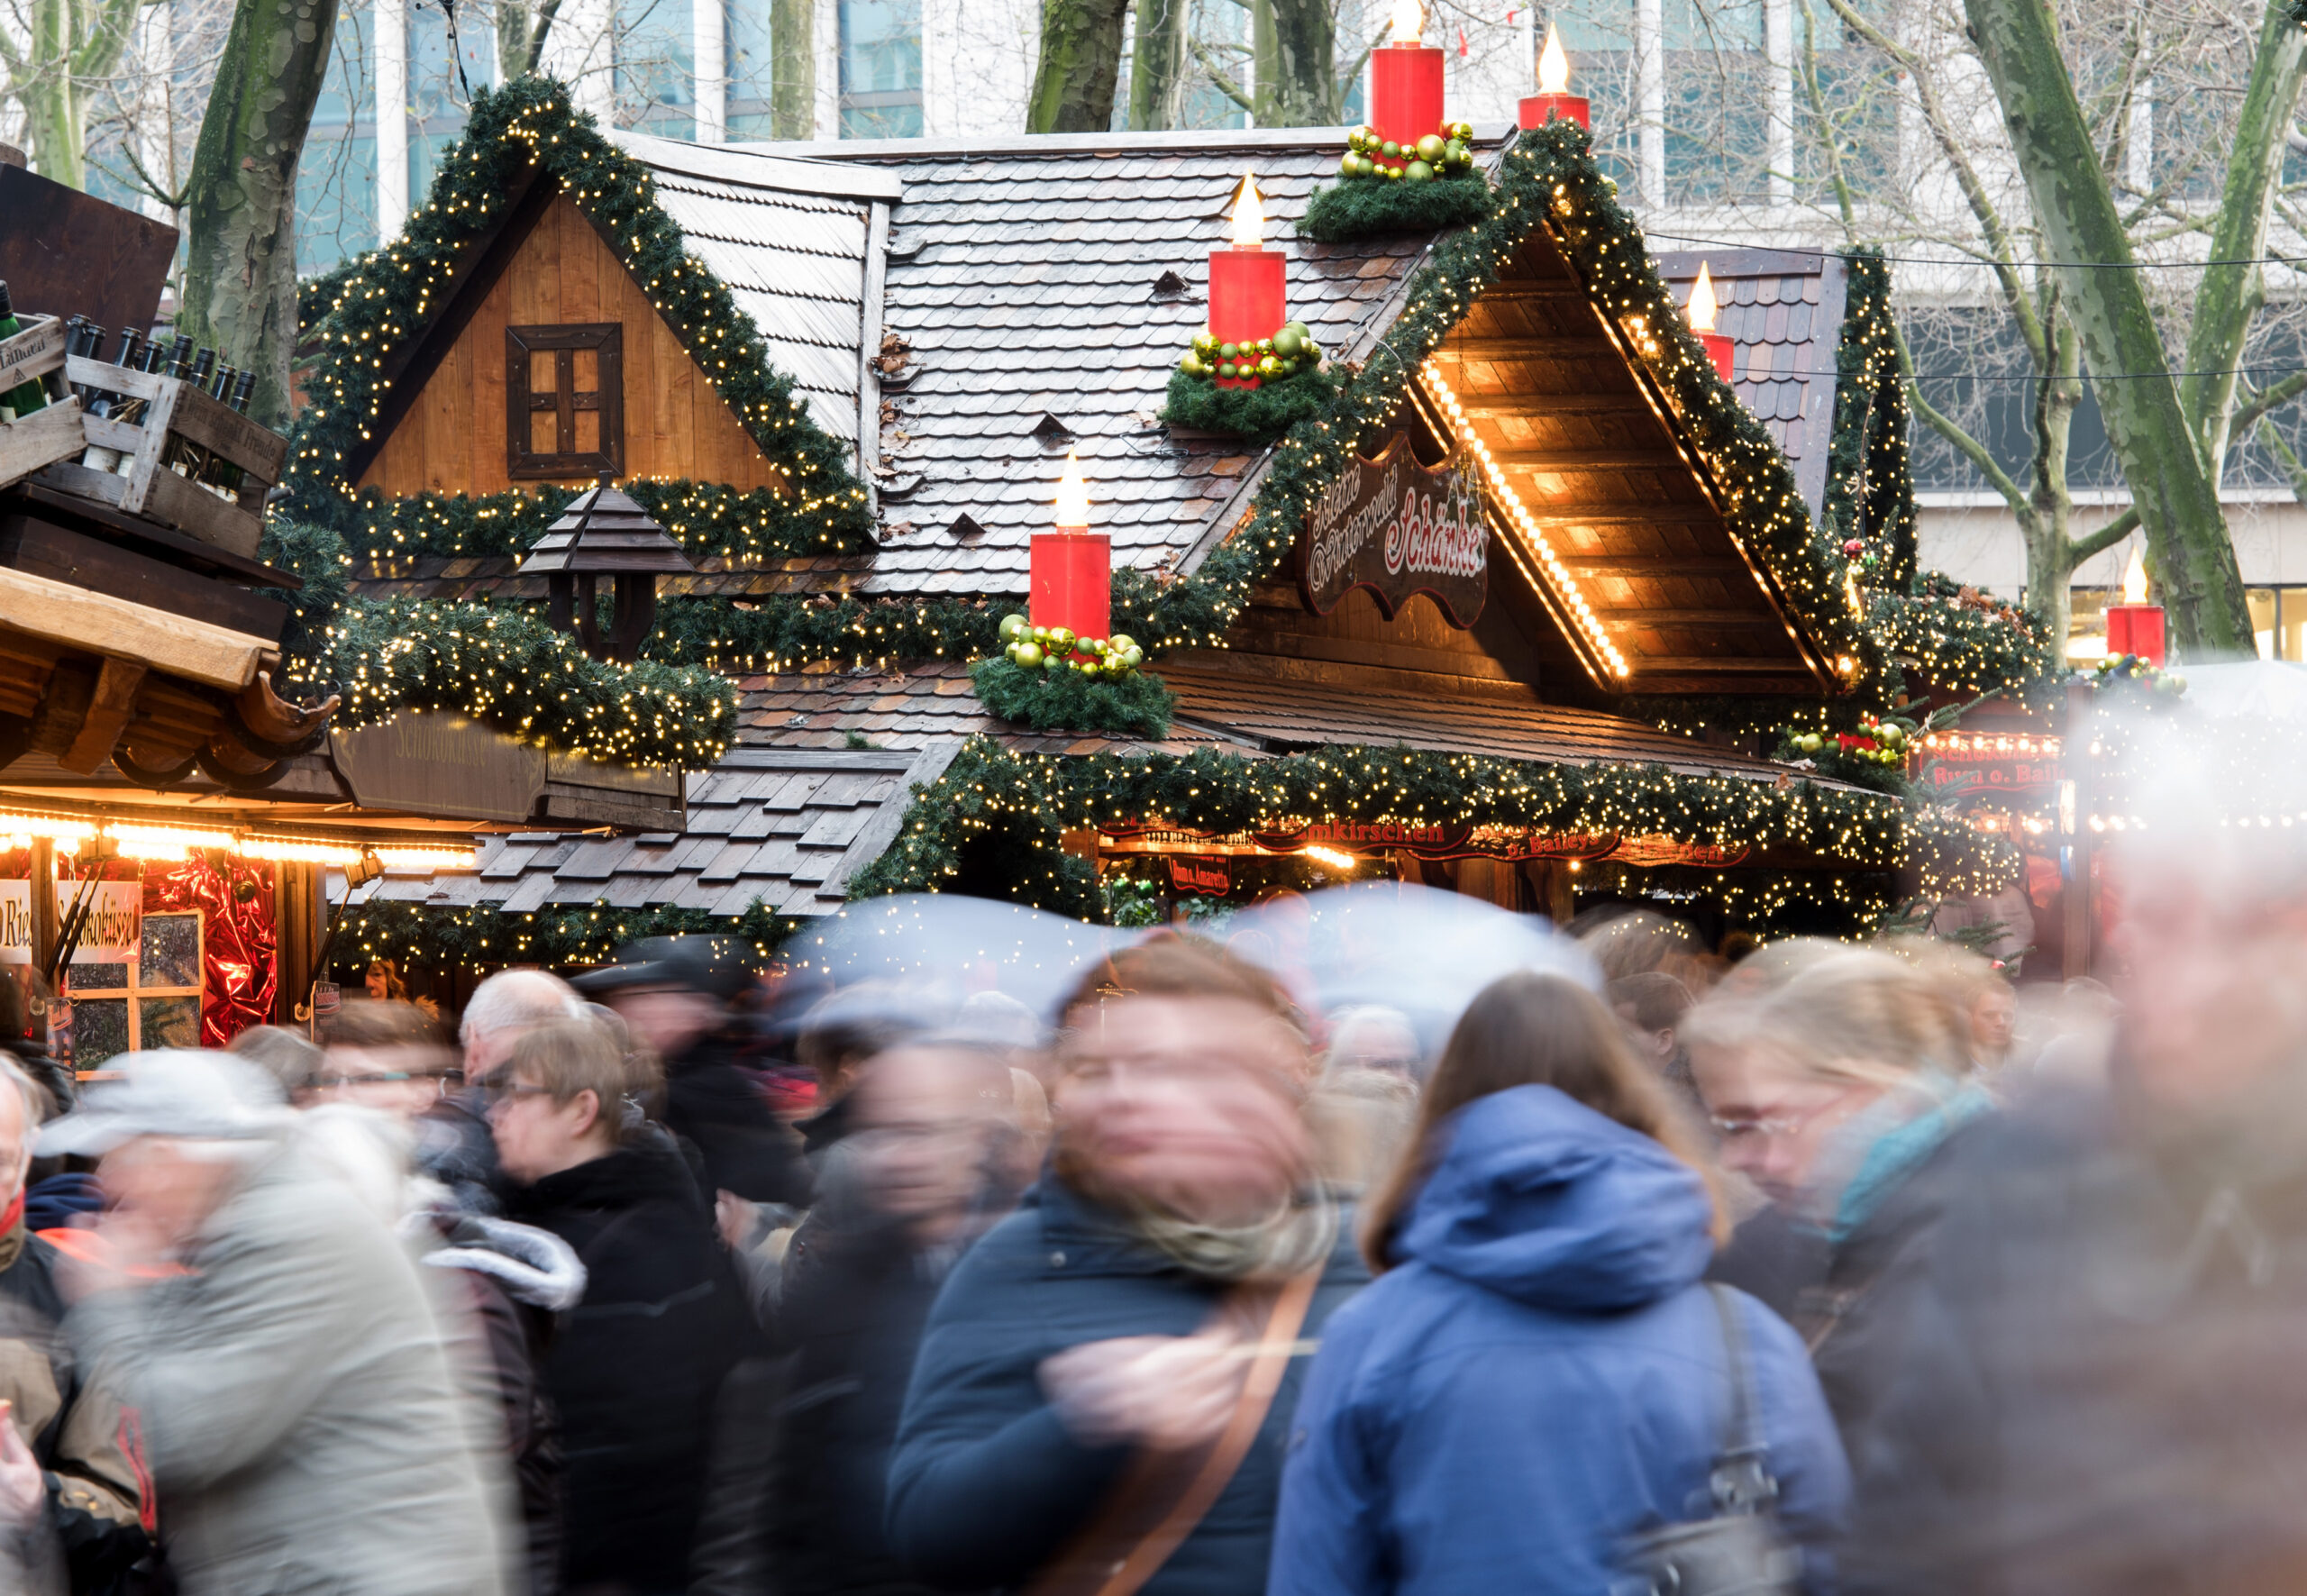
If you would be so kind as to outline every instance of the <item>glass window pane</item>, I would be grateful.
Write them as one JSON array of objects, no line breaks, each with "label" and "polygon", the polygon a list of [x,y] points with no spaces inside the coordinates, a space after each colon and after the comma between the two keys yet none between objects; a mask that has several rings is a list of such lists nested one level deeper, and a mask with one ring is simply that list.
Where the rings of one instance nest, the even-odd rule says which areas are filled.
[{"label": "glass window pane", "polygon": [[620,0],[613,44],[616,66],[616,92],[618,124],[668,137],[688,139],[695,137],[694,66],[694,25],[690,4],[684,0]]},{"label": "glass window pane", "polygon": [[167,1047],[196,1048],[200,1042],[199,999],[195,996],[139,999],[139,1045],[142,1050]]},{"label": "glass window pane", "polygon": [[131,985],[130,967],[124,963],[75,962],[69,967],[68,979],[70,988],[76,994],[102,990],[124,990]]},{"label": "glass window pane", "polygon": [[841,136],[847,138],[919,136],[922,131],[921,0],[839,0]]},{"label": "glass window pane", "polygon": [[72,1004],[73,1062],[78,1069],[91,1069],[112,1056],[130,1050],[128,1000],[124,999],[78,999]]},{"label": "glass window pane", "polygon": [[147,989],[158,987],[198,987],[202,985],[200,916],[196,913],[147,914],[142,922],[139,985]]}]

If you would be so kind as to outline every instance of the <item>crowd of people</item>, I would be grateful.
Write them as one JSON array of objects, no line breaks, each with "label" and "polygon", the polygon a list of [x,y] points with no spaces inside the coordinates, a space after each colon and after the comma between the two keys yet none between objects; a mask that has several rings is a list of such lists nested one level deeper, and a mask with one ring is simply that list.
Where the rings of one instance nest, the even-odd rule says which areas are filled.
[{"label": "crowd of people", "polygon": [[2307,1573],[2307,1381],[2296,1373],[2307,1301],[2307,928],[2284,892],[2218,894],[2170,871],[2138,878],[2123,915],[2127,986],[2029,987],[1944,941],[1772,942],[1729,963],[1646,913],[1603,918],[1551,971],[1521,970],[1483,986],[1438,1039],[1384,1006],[1318,1006],[1263,944],[1158,932],[1101,954],[1047,1017],[1002,994],[865,980],[771,1004],[747,963],[709,938],[652,941],[574,980],[515,969],[482,980],[449,1037],[385,980],[314,1043],[261,1028],[224,1052],[131,1053],[89,1082],[0,1057],[0,1571],[10,1591],[397,1596],[905,1596],[928,1591],[1108,1596],[1820,1592],[2274,1596]]}]

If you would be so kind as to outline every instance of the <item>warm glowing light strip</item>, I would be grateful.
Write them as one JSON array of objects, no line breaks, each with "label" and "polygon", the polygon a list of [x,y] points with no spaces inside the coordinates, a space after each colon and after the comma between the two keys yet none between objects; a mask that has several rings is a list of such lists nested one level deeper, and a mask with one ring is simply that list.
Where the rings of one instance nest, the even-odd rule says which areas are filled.
[{"label": "warm glowing light strip", "polygon": [[0,813],[0,830],[14,835],[83,841],[96,835],[97,829],[95,825],[86,822],[17,813]]},{"label": "warm glowing light strip", "polygon": [[1420,368],[1419,378],[1430,399],[1446,415],[1460,441],[1480,463],[1492,495],[1535,551],[1557,598],[1586,643],[1617,678],[1630,675],[1628,661],[1604,632],[1598,616],[1487,448],[1464,411],[1454,391],[1430,360]]},{"label": "warm glowing light strip", "polygon": [[64,854],[76,853],[80,844],[102,835],[115,841],[121,857],[156,862],[182,861],[194,850],[219,850],[254,861],[306,862],[341,868],[351,864],[370,852],[388,868],[470,870],[477,868],[478,852],[469,846],[378,846],[123,821],[90,822],[0,811],[0,845],[25,849],[35,837],[54,839]]},{"label": "warm glowing light strip", "polygon": [[477,866],[477,853],[472,849],[387,846],[378,846],[373,850],[380,862],[388,868],[417,868],[470,870]]},{"label": "warm glowing light strip", "polygon": [[1302,850],[1305,856],[1330,868],[1339,870],[1351,870],[1357,867],[1359,861],[1354,856],[1341,851],[1318,845],[1309,845]]}]

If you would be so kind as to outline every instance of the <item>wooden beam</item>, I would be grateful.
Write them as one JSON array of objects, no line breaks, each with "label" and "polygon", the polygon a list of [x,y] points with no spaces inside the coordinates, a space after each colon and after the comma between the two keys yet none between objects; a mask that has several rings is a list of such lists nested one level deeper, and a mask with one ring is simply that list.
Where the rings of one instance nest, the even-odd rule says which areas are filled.
[{"label": "wooden beam", "polygon": [[1806,673],[1799,660],[1745,658],[1716,659],[1683,656],[1647,657],[1629,654],[1629,662],[1637,677],[1667,673],[1710,676],[1734,675],[1776,675],[1790,676]]},{"label": "wooden beam", "polygon": [[1515,469],[1547,472],[1633,469],[1684,469],[1682,456],[1673,450],[1655,447],[1622,447],[1613,448],[1545,450],[1492,449],[1491,457],[1502,465]]},{"label": "wooden beam", "polygon": [[[1737,559],[1664,555],[1649,557],[1564,555],[1560,556],[1562,564],[1574,574],[1594,576],[1648,576],[1664,578],[1727,578],[1746,574],[1746,568]],[[1590,522],[1574,522],[1571,524],[1594,524]]]},{"label": "wooden beam", "polygon": [[1482,291],[1479,297],[1482,300],[1586,300],[1588,296],[1583,287],[1574,280],[1550,280],[1546,281],[1518,281],[1497,284]]},{"label": "wooden beam", "polygon": [[1782,617],[1767,611],[1720,608],[1615,608],[1597,605],[1598,611],[1606,622],[1646,625],[1755,627],[1783,630],[1785,624]]},{"label": "wooden beam", "polygon": [[238,690],[251,682],[262,659],[275,646],[266,640],[19,570],[0,569],[0,625],[71,649],[140,661],[153,669],[210,686]]},{"label": "wooden beam", "polygon": [[1435,350],[1432,358],[1443,361],[1500,361],[1575,359],[1605,360],[1620,364],[1620,357],[1615,345],[1599,331],[1590,335],[1528,337],[1458,338]]},{"label": "wooden beam", "polygon": [[103,661],[88,707],[78,728],[59,762],[64,770],[92,775],[110,756],[132,712],[135,698],[147,673],[145,665],[109,656]]},{"label": "wooden beam", "polygon": [[1556,416],[1619,415],[1654,415],[1652,406],[1639,395],[1588,395],[1561,396],[1524,391],[1484,392],[1476,395],[1477,403],[1466,403],[1467,395],[1461,394],[1461,407],[1467,415],[1478,418],[1548,419]]}]

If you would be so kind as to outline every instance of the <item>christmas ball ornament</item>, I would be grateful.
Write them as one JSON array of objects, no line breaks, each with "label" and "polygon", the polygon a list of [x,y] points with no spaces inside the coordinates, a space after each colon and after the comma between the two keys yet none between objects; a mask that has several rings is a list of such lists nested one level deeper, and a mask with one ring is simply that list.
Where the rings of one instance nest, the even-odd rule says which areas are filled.
[{"label": "christmas ball ornament", "polygon": [[1220,343],[1217,352],[1220,360],[1230,361],[1236,360],[1240,352],[1237,345],[1230,342]]},{"label": "christmas ball ornament", "polygon": [[1235,362],[1228,360],[1220,363],[1217,369],[1217,376],[1223,379],[1235,379],[1237,375],[1237,368]]},{"label": "christmas ball ornament", "polygon": [[1429,133],[1420,138],[1414,146],[1418,159],[1429,164],[1438,161],[1445,149],[1445,141],[1437,134]]},{"label": "christmas ball ornament", "polygon": [[1299,356],[1303,349],[1303,338],[1295,324],[1285,324],[1275,335],[1273,341],[1274,353],[1281,358],[1294,360]]},{"label": "christmas ball ornament", "polygon": [[1406,169],[1404,175],[1407,179],[1413,181],[1424,181],[1430,180],[1436,176],[1433,169],[1425,161],[1421,160],[1411,160]]},{"label": "christmas ball ornament", "polygon": [[1043,649],[1035,642],[1027,641],[1018,644],[1014,653],[1015,661],[1021,667],[1029,670],[1038,669],[1044,664],[1044,656]]},{"label": "christmas ball ornament", "polygon": [[1195,353],[1205,360],[1214,360],[1219,352],[1218,340],[1206,332],[1194,337],[1191,345]]},{"label": "christmas ball ornament", "polygon": [[1052,655],[1063,655],[1071,652],[1075,640],[1075,634],[1069,627],[1060,626],[1050,629],[1045,643],[1045,647]]},{"label": "christmas ball ornament", "polygon": [[1400,160],[1403,153],[1401,146],[1394,141],[1386,140],[1381,147],[1381,153],[1390,160]]},{"label": "christmas ball ornament", "polygon": [[1181,359],[1179,369],[1190,377],[1198,377],[1205,374],[1206,369],[1199,358],[1190,351]]},{"label": "christmas ball ornament", "polygon": [[1846,541],[1843,546],[1843,551],[1847,556],[1856,558],[1863,552],[1865,545],[1862,540],[1856,538]]},{"label": "christmas ball ornament", "polygon": [[1262,358],[1258,363],[1257,370],[1260,377],[1271,378],[1281,375],[1281,363],[1275,356],[1268,355]]},{"label": "christmas ball ornament", "polygon": [[1115,634],[1107,641],[1109,652],[1116,653],[1127,653],[1136,651],[1138,647],[1135,640],[1126,634]]},{"label": "christmas ball ornament", "polygon": [[1108,644],[1105,639],[1091,639],[1079,644],[1081,649],[1093,655],[1102,656],[1108,652]]},{"label": "christmas ball ornament", "polygon": [[1026,616],[1017,614],[1011,614],[1004,616],[999,623],[998,636],[1004,643],[1013,643],[1028,632],[1030,624]]},{"label": "christmas ball ornament", "polygon": [[1358,155],[1350,152],[1340,159],[1338,171],[1341,178],[1351,178],[1358,176],[1360,159]]}]

